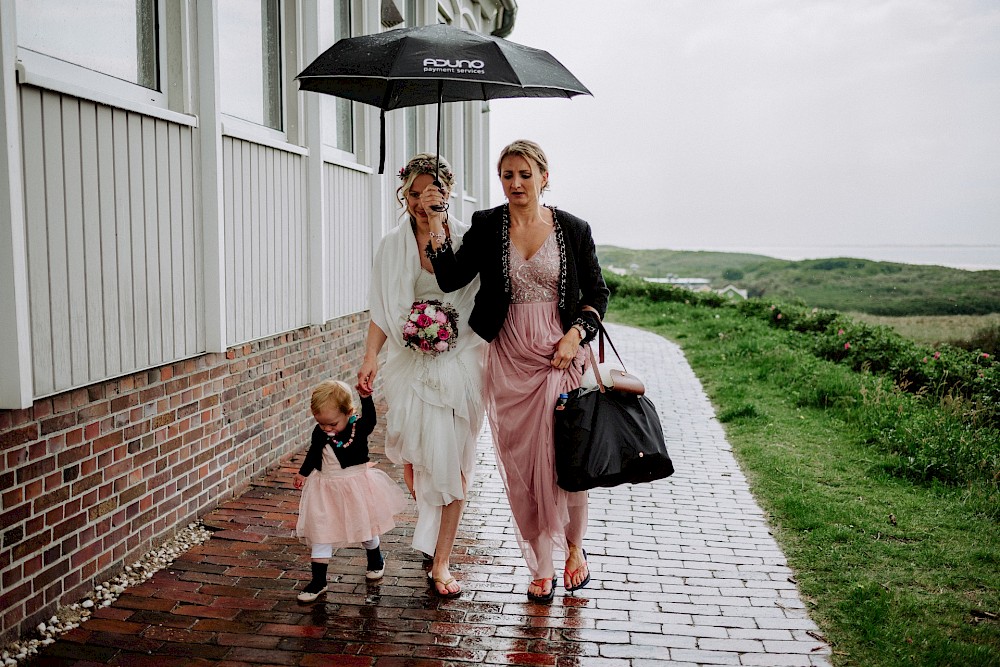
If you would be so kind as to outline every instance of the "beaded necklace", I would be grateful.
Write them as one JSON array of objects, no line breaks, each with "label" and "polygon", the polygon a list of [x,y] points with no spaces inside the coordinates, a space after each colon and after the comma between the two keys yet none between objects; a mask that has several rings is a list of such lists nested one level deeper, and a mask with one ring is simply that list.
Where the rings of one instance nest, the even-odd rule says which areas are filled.
[{"label": "beaded necklace", "polygon": [[350,438],[346,441],[341,441],[337,439],[332,435],[328,435],[329,440],[330,440],[335,448],[345,448],[350,446],[353,442],[356,430],[357,415],[352,415],[349,419],[349,423],[351,426]]}]

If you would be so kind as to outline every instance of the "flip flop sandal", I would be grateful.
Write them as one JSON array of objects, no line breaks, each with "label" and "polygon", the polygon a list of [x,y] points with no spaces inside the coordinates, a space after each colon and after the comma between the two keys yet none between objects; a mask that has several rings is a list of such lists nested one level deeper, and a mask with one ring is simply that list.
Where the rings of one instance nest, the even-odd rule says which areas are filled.
[{"label": "flip flop sandal", "polygon": [[528,599],[533,602],[543,604],[547,604],[552,602],[554,598],[556,583],[557,583],[555,574],[551,577],[532,580],[531,584],[542,587],[544,591],[544,582],[550,582],[549,592],[544,595],[536,595],[528,591],[527,594]]},{"label": "flip flop sandal", "polygon": [[[456,583],[456,581],[453,577],[449,577],[446,581],[435,577],[430,577],[429,580],[431,585],[431,589],[437,597],[444,599],[453,599],[459,597],[463,591],[460,587],[458,591],[451,592],[447,591],[448,586]],[[445,590],[443,593],[438,589],[438,585],[444,586]]]},{"label": "flip flop sandal", "polygon": [[[590,583],[591,577],[589,567],[587,560],[587,554],[585,548],[582,550],[584,563],[574,571],[564,570],[564,583],[566,586],[566,592],[572,592],[584,588]],[[572,586],[568,583],[585,568],[587,569],[587,574],[584,580],[575,586]]]}]

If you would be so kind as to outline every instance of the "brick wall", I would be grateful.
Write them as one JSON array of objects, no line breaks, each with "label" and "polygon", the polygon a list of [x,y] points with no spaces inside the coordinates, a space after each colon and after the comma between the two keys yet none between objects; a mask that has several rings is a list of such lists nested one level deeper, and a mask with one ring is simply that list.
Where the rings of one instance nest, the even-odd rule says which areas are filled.
[{"label": "brick wall", "polygon": [[205,355],[38,400],[27,410],[0,410],[0,478],[2,542],[0,560],[0,646],[16,638],[53,613],[58,605],[72,603],[220,502],[244,491],[252,477],[308,444],[311,422],[308,401],[312,387],[323,378],[351,381],[362,356],[368,315],[351,315],[317,327],[305,328],[231,349],[224,354]]}]

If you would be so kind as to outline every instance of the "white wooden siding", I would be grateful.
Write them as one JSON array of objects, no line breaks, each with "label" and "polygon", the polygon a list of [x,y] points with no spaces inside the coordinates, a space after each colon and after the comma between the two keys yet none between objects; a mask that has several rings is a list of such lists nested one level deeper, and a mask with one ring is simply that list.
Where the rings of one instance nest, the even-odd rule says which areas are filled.
[{"label": "white wooden siding", "polygon": [[35,396],[44,396],[137,370],[204,352],[201,229],[195,206],[195,159],[191,128],[28,86],[21,86],[22,147],[29,275],[29,301]]},{"label": "white wooden siding", "polygon": [[326,255],[330,264],[331,285],[327,291],[326,311],[331,319],[356,312],[367,310],[367,294],[370,281],[373,252],[373,225],[369,189],[371,175],[327,162],[324,166],[324,198],[326,202],[324,223],[328,232],[326,236],[328,245]]},{"label": "white wooden siding", "polygon": [[226,297],[227,345],[233,345],[285,332],[308,324],[308,263],[302,158],[298,155],[227,136],[223,138],[223,204],[226,244]]}]

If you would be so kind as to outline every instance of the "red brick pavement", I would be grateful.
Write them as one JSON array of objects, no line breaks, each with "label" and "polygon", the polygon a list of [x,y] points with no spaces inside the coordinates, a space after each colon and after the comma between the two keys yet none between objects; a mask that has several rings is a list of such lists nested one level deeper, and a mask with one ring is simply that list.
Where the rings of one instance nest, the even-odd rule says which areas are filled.
[{"label": "red brick pavement", "polygon": [[[301,460],[302,452],[205,517],[203,523],[214,531],[211,540],[193,548],[147,581],[128,589],[113,605],[96,611],[92,619],[66,634],[28,662],[28,667],[113,665],[136,666],[215,665],[225,667],[252,665],[337,665],[367,667],[432,667],[467,663],[566,666],[586,664],[579,659],[597,654],[595,640],[581,641],[580,629],[594,629],[594,619],[584,619],[578,611],[589,604],[586,597],[559,597],[551,607],[527,603],[525,593],[528,573],[512,576],[524,563],[503,539],[481,539],[486,517],[497,518],[499,532],[509,525],[509,512],[501,495],[495,494],[488,506],[479,499],[476,521],[480,536],[462,527],[453,560],[453,572],[466,590],[460,599],[443,601],[432,594],[427,584],[423,557],[409,546],[414,514],[398,515],[398,527],[381,538],[388,565],[382,581],[369,584],[365,578],[365,554],[362,548],[340,548],[329,563],[329,591],[314,604],[300,604],[294,596],[310,576],[308,549],[293,537],[299,495],[290,482]],[[495,476],[488,440],[482,438],[480,476]],[[401,471],[381,457],[381,447],[373,442],[374,459],[397,480]]]}]

